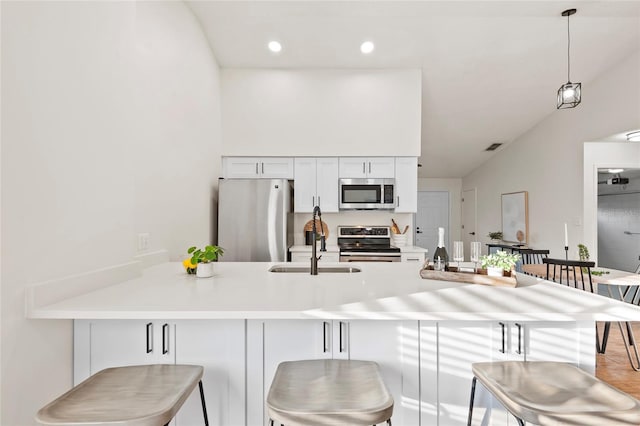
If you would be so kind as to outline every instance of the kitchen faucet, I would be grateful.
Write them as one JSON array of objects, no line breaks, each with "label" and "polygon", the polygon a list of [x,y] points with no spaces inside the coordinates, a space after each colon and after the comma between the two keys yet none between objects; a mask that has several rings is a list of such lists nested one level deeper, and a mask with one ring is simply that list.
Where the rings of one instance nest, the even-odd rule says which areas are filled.
[{"label": "kitchen faucet", "polygon": [[311,275],[318,275],[318,261],[323,255],[317,256],[316,246],[317,244],[316,239],[317,235],[316,220],[316,215],[320,223],[321,231],[321,247],[320,251],[326,251],[324,231],[322,223],[321,214],[321,210],[319,206],[315,206],[313,210],[312,217],[312,248],[311,267],[310,271]]}]

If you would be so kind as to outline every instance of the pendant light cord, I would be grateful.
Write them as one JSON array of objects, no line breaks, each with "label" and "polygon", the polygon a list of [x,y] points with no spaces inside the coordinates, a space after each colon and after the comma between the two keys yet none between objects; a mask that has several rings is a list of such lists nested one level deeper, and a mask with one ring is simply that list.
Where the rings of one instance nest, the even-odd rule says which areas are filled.
[{"label": "pendant light cord", "polygon": [[568,70],[567,77],[568,75],[567,81],[570,82],[570,25],[569,21],[570,17],[570,13],[567,16],[567,31],[568,41],[567,56],[568,66]]}]

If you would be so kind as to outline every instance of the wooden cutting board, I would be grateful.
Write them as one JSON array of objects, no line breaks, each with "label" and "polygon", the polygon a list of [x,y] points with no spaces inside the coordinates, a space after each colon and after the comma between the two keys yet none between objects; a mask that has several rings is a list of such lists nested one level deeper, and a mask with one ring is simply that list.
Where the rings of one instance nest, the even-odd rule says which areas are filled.
[{"label": "wooden cutting board", "polygon": [[[319,219],[315,219],[316,225],[316,230],[319,236],[320,234],[321,236],[322,230],[321,225],[324,229],[325,240],[328,240],[329,234],[329,229],[327,225],[324,221],[320,221]],[[312,231],[313,229],[313,221],[311,220],[305,224],[303,231],[303,233],[307,231]]]},{"label": "wooden cutting board", "polygon": [[446,281],[459,282],[493,286],[516,287],[517,283],[515,272],[511,272],[511,276],[496,277],[486,275],[486,271],[484,273],[461,272],[443,271],[436,271],[429,267],[429,268],[420,270],[420,276],[425,279],[429,279]]}]

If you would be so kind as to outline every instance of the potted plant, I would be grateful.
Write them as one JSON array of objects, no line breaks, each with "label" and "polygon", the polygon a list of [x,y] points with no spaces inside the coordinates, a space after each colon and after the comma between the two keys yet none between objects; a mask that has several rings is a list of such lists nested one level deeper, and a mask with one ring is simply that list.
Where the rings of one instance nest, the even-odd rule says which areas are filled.
[{"label": "potted plant", "polygon": [[489,238],[494,241],[501,241],[503,237],[503,233],[500,231],[496,231],[494,232],[489,232],[488,235]]},{"label": "potted plant", "polygon": [[223,255],[223,250],[221,247],[213,245],[208,245],[203,248],[205,249],[200,249],[195,246],[188,248],[188,254],[191,254],[190,264],[196,266],[196,276],[205,278],[213,276],[213,262],[218,260],[219,257]]},{"label": "potted plant", "polygon": [[[487,255],[481,257],[481,267],[487,270],[487,275],[492,276],[500,276],[509,275],[513,268],[520,258],[520,255],[515,253],[509,253],[499,250],[497,252]],[[505,274],[507,271],[509,274]]]}]

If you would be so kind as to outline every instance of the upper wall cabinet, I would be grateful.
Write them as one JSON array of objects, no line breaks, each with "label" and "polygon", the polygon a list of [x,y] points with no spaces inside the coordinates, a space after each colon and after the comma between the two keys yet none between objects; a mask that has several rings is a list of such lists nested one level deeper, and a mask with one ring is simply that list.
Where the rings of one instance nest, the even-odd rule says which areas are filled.
[{"label": "upper wall cabinet", "polygon": [[395,163],[393,157],[341,157],[339,160],[339,178],[395,178]]},{"label": "upper wall cabinet", "polygon": [[294,172],[294,212],[312,212],[315,205],[320,206],[322,212],[338,212],[338,159],[329,157],[317,158],[300,157],[295,159],[294,163],[295,167]]},{"label": "upper wall cabinet", "polygon": [[417,157],[397,157],[395,160],[395,181],[396,203],[395,212],[417,213]]},{"label": "upper wall cabinet", "polygon": [[223,157],[222,169],[223,169],[223,178],[274,178],[293,179],[294,175],[293,158],[287,157]]}]

